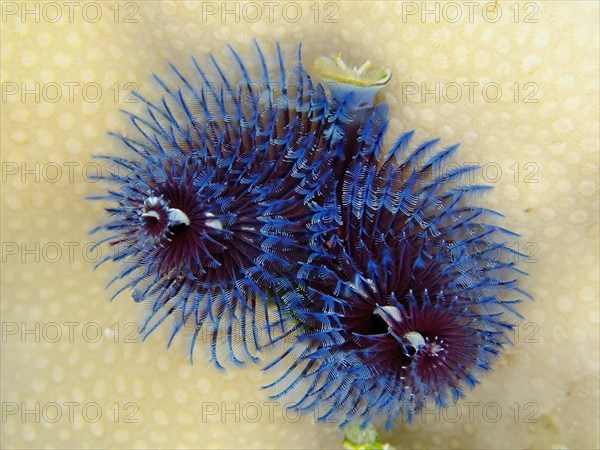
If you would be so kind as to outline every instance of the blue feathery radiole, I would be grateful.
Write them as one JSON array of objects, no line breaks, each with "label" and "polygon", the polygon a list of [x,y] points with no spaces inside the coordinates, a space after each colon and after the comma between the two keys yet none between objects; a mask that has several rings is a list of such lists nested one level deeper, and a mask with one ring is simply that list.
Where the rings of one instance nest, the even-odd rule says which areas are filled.
[{"label": "blue feathery radiole", "polygon": [[339,227],[331,233],[321,251],[315,251],[310,262],[300,262],[299,276],[307,280],[304,292],[290,308],[296,320],[296,342],[265,368],[276,378],[267,388],[274,398],[287,398],[294,410],[315,412],[320,420],[337,420],[342,426],[356,422],[365,424],[384,419],[388,427],[401,417],[409,419],[430,400],[440,407],[463,396],[464,387],[472,388],[508,342],[518,303],[530,296],[518,287],[518,278],[525,273],[515,266],[515,252],[508,241],[518,235],[496,225],[499,213],[472,204],[474,198],[488,191],[489,186],[462,184],[478,167],[467,166],[446,171],[446,165],[456,152],[458,145],[436,151],[436,139],[411,148],[412,131],[402,135],[388,153],[381,150],[388,119],[374,113],[359,126],[359,148],[355,149],[342,174],[341,186],[329,201],[337,205]]},{"label": "blue feathery radiole", "polygon": [[169,345],[178,334],[189,333],[190,359],[198,341],[209,339],[205,351],[217,367],[258,360],[260,350],[277,342],[293,342],[265,368],[276,378],[268,387],[274,398],[293,398],[292,409],[316,411],[320,419],[338,419],[342,425],[386,420],[388,427],[401,416],[410,418],[431,400],[439,407],[464,395],[464,387],[472,388],[506,344],[519,303],[529,296],[519,288],[520,271],[508,241],[517,235],[497,225],[500,215],[473,202],[490,188],[461,182],[478,168],[469,166],[445,171],[458,146],[437,150],[438,139],[411,146],[412,131],[401,136],[387,152],[383,144],[388,122],[388,105],[374,103],[375,93],[391,79],[389,69],[372,70],[368,62],[358,68],[347,67],[339,57],[320,59],[320,71],[344,81],[330,85],[329,94],[303,70],[300,47],[294,62],[286,61],[278,45],[273,63],[256,44],[257,60],[250,65],[230,48],[235,71],[224,70],[211,55],[208,70],[193,59],[194,82],[171,64],[179,88],[154,76],[164,94],[159,101],[151,101],[136,93],[146,110],[140,114],[126,113],[132,125],[132,135],[114,133],[122,151],[120,155],[101,156],[118,169],[98,178],[111,185],[107,193],[93,198],[107,202],[108,221],[93,231],[106,234],[97,244],[112,248],[105,260],[121,263],[121,271],[110,283],[121,283],[115,295],[128,290],[149,309],[142,328],[145,337],[167,320],[172,326]]},{"label": "blue feathery radiole", "polygon": [[233,83],[214,58],[210,57],[211,74],[194,59],[195,80],[188,78],[174,66],[170,66],[181,87],[174,87],[154,75],[164,94],[155,103],[135,93],[146,109],[140,114],[125,112],[132,125],[133,134],[111,133],[120,144],[120,155],[100,156],[118,168],[100,179],[112,185],[107,194],[92,198],[108,202],[108,221],[93,231],[107,234],[96,245],[107,244],[112,249],[106,259],[121,263],[122,270],[111,282],[121,283],[117,293],[130,290],[134,299],[147,305],[149,311],[141,329],[145,337],[168,319],[173,327],[169,343],[183,330],[192,330],[190,341],[190,359],[201,332],[208,337],[210,357],[219,368],[229,361],[237,364],[258,359],[258,351],[286,329],[281,295],[295,291],[295,280],[290,274],[292,262],[309,259],[311,248],[334,224],[325,204],[319,200],[335,186],[332,169],[333,159],[339,149],[327,141],[327,131],[335,121],[330,119],[332,111],[322,87],[311,80],[302,67],[300,47],[295,61],[285,61],[278,44],[274,65],[256,43],[257,64],[249,65],[230,47],[237,78]]}]

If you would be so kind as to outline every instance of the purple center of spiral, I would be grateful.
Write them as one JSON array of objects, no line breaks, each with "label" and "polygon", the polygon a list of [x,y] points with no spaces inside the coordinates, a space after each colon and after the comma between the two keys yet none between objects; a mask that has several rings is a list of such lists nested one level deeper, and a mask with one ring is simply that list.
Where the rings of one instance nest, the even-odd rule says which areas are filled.
[{"label": "purple center of spiral", "polygon": [[159,240],[167,236],[170,228],[174,228],[180,226],[190,226],[190,221],[187,215],[182,211],[176,208],[168,208],[168,202],[161,197],[151,196],[144,201],[142,212],[140,218],[144,224],[144,228],[149,237]]},{"label": "purple center of spiral", "polygon": [[[435,385],[440,384],[440,373],[450,375],[445,378],[447,384],[457,385],[456,375],[464,371],[472,359],[476,357],[477,349],[472,343],[469,328],[459,316],[453,312],[452,308],[446,309],[430,307],[413,307],[406,310],[393,306],[381,306],[377,305],[373,314],[384,322],[387,327],[387,332],[384,339],[388,344],[397,345],[402,354],[402,365],[411,366],[423,381]],[[376,360],[385,360],[381,354],[381,358],[375,357]]]},{"label": "purple center of spiral", "polygon": [[446,349],[443,346],[444,340],[436,336],[432,338],[416,330],[411,330],[412,327],[402,324],[403,319],[400,310],[394,306],[380,306],[378,305],[373,313],[377,315],[388,325],[388,333],[401,345],[404,350],[405,355],[411,358],[425,356],[437,356]]}]

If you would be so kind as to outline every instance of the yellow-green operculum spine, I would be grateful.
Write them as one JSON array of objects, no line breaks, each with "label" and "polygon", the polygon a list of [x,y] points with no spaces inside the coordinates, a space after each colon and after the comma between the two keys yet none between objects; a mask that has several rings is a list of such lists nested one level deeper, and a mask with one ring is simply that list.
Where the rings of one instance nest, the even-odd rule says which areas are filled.
[{"label": "yellow-green operculum spine", "polygon": [[370,61],[365,62],[359,66],[351,66],[345,63],[339,53],[330,57],[322,56],[318,57],[314,63],[314,68],[318,76],[326,80],[332,95],[339,100],[346,98],[348,94],[353,93],[352,102],[356,108],[372,107],[374,98],[378,90],[388,84],[391,78],[392,73],[390,69],[385,67],[374,67]]}]

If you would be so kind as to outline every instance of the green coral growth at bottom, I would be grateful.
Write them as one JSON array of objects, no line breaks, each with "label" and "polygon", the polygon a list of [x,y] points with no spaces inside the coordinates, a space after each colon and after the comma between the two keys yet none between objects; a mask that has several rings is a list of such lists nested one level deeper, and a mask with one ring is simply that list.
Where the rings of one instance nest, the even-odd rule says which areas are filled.
[{"label": "green coral growth at bottom", "polygon": [[343,448],[347,450],[397,450],[388,443],[385,443],[380,440],[375,429],[371,426],[363,427],[356,425],[348,428],[343,443]]}]

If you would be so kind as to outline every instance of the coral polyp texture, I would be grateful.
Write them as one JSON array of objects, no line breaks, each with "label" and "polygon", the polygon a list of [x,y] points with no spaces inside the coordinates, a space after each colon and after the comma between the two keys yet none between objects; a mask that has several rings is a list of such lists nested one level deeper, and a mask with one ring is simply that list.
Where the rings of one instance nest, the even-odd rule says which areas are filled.
[{"label": "coral polyp texture", "polygon": [[[518,285],[522,273],[514,262],[523,256],[510,248],[517,235],[499,226],[500,214],[478,205],[480,196],[491,188],[468,182],[478,167],[449,164],[459,147],[438,148],[438,140],[412,145],[413,132],[404,133],[391,147],[384,146],[389,107],[375,101],[376,92],[390,81],[391,71],[366,64],[351,68],[338,56],[317,59],[315,69],[328,83],[326,89],[304,71],[299,47],[296,60],[285,59],[278,45],[273,59],[256,46],[256,58],[248,64],[231,48],[233,71],[226,71],[210,56],[211,74],[193,60],[195,74],[193,80],[171,65],[178,88],[155,76],[163,97],[153,102],[136,93],[147,109],[139,115],[128,113],[132,134],[115,134],[123,154],[104,156],[116,169],[101,178],[112,185],[107,194],[95,198],[110,202],[107,222],[93,231],[108,234],[98,242],[113,249],[106,258],[123,265],[113,282],[122,283],[116,294],[131,290],[133,299],[146,304],[149,312],[141,330],[147,335],[168,319],[172,326],[170,339],[187,329],[191,357],[197,344],[218,367],[258,360],[264,347],[277,351],[264,368],[273,381],[265,387],[272,397],[288,399],[291,409],[316,412],[321,420],[338,420],[340,425],[409,419],[430,401],[441,407],[463,396],[509,342],[508,334],[519,315],[516,307],[528,295]],[[210,339],[199,339],[199,333],[208,333]]]}]

